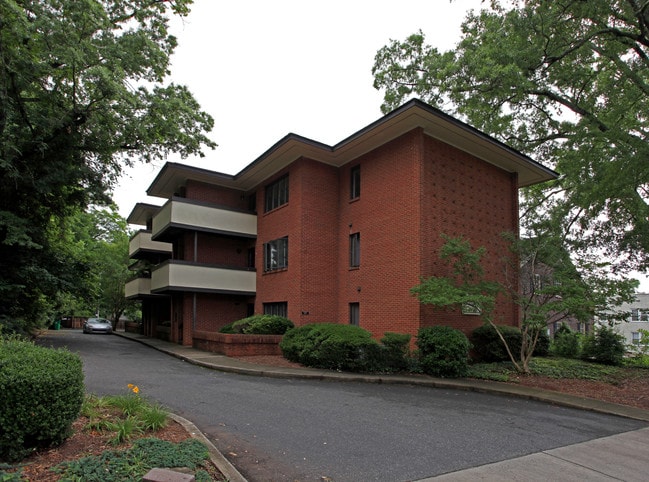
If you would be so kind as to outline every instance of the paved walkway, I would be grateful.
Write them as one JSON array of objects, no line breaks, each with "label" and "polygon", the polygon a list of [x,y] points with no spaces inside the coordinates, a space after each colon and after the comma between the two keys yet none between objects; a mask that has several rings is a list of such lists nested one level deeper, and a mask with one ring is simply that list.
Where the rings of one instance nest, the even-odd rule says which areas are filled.
[{"label": "paved walkway", "polygon": [[[505,461],[448,474],[425,480],[456,481],[478,480],[491,481],[604,481],[619,480],[631,482],[649,480],[649,428],[638,430],[559,448]],[[222,371],[248,375],[282,378],[295,378],[380,383],[405,384],[464,390],[521,397],[563,406],[609,414],[649,422],[649,411],[571,395],[504,383],[459,379],[439,379],[425,376],[353,374],[306,368],[288,368],[268,366],[250,363],[225,356],[138,335],[118,331],[117,335],[145,344],[163,352],[197,365]]]}]

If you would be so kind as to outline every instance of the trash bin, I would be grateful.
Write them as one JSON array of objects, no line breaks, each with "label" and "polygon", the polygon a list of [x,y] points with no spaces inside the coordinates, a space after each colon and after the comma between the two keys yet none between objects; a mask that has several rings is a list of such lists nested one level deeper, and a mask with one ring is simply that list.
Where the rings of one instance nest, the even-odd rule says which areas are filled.
[{"label": "trash bin", "polygon": [[60,330],[61,328],[61,320],[59,319],[54,322],[54,330]]}]

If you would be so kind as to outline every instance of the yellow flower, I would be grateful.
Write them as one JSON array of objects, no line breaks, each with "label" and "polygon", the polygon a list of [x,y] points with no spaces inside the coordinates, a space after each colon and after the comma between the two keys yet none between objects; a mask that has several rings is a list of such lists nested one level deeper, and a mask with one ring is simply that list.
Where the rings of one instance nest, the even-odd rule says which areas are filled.
[{"label": "yellow flower", "polygon": [[132,387],[132,389],[133,393],[138,394],[139,392],[139,388],[136,386]]},{"label": "yellow flower", "polygon": [[127,386],[129,389],[133,389],[134,387],[134,385],[129,383]]}]

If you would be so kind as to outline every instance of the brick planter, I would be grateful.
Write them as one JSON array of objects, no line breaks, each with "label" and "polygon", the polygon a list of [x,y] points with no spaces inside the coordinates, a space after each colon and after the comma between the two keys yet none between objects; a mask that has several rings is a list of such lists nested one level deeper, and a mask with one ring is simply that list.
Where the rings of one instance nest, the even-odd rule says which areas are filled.
[{"label": "brick planter", "polygon": [[193,335],[193,347],[201,350],[223,354],[227,356],[281,355],[282,353],[279,344],[282,339],[283,335],[259,335],[237,334],[229,334],[201,331],[196,331]]}]

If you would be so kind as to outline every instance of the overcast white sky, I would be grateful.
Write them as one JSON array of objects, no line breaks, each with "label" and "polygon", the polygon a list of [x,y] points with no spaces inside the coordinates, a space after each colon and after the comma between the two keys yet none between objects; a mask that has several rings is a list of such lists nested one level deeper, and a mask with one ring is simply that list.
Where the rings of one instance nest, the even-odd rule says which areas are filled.
[{"label": "overcast white sky", "polygon": [[[376,52],[391,39],[401,40],[420,29],[426,34],[427,41],[441,50],[451,49],[460,38],[460,25],[468,10],[480,8],[482,0],[329,0],[325,2],[311,2],[303,0],[256,0],[230,2],[196,0],[189,17],[173,23],[173,33],[180,42],[172,59],[172,80],[189,87],[205,111],[215,118],[215,127],[210,136],[219,146],[202,158],[182,160],[171,156],[168,161],[180,162],[234,175],[290,132],[332,145],[342,140],[380,117],[381,93],[374,89],[371,70]],[[114,195],[120,214],[126,218],[138,201],[162,204],[163,200],[147,197],[145,192],[164,163],[154,165],[141,165],[127,171]]]}]

